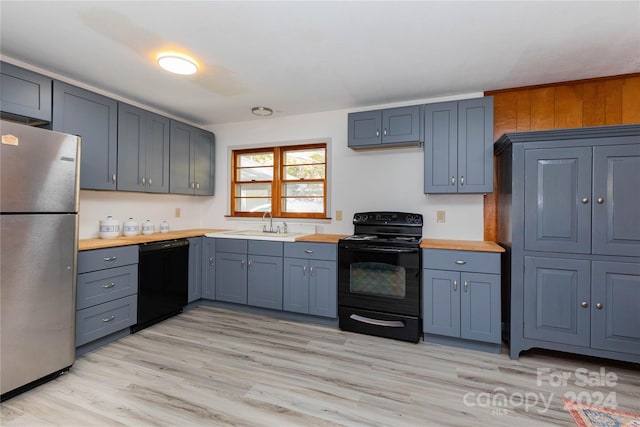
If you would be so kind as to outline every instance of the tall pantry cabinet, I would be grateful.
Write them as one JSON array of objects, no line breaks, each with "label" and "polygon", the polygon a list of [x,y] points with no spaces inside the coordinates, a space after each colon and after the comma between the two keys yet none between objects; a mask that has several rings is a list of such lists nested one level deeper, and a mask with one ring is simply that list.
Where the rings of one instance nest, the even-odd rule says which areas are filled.
[{"label": "tall pantry cabinet", "polygon": [[500,182],[498,240],[507,250],[509,274],[503,274],[503,292],[510,293],[510,310],[503,311],[510,319],[509,341],[511,358],[517,358],[521,351],[536,347],[640,363],[640,125],[615,126],[504,134],[495,144]]}]

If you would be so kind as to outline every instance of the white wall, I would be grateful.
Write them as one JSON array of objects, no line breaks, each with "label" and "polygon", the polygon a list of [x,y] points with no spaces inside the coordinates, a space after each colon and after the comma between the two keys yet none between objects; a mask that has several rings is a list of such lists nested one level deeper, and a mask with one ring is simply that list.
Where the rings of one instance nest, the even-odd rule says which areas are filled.
[{"label": "white wall", "polygon": [[[229,181],[230,153],[232,149],[316,140],[329,142],[329,214],[333,219],[325,221],[316,221],[319,232],[349,234],[353,232],[352,217],[355,212],[381,210],[414,212],[424,214],[423,236],[432,238],[483,240],[483,195],[424,195],[423,190],[423,151],[421,147],[358,151],[347,148],[347,110],[311,114],[283,117],[271,117],[253,121],[212,126],[208,129],[216,133],[216,197],[204,202],[200,226],[218,228],[238,228],[242,219],[224,218],[229,212]],[[446,210],[446,223],[436,223],[436,210]],[[343,221],[335,221],[335,210],[343,210]],[[404,105],[445,100],[441,98],[436,100],[422,100]],[[470,94],[456,99],[483,96],[480,94]]]}]

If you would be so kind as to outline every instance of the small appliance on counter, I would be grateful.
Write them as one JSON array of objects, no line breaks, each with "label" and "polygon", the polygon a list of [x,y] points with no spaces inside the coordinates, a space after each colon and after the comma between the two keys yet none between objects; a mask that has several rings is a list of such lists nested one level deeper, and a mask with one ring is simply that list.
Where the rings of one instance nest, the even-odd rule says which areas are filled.
[{"label": "small appliance on counter", "polygon": [[354,214],[354,235],[340,239],[338,246],[338,308],[340,329],[412,342],[419,342],[421,335],[421,267],[420,244],[422,236],[423,217],[419,214],[396,212],[367,212]]}]

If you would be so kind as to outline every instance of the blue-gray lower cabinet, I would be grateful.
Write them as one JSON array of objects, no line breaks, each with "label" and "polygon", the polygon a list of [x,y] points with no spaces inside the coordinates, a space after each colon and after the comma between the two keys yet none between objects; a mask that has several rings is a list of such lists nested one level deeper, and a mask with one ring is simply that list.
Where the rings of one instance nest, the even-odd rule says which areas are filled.
[{"label": "blue-gray lower cabinet", "polygon": [[247,304],[247,255],[240,253],[216,252],[216,257],[215,261],[216,267],[216,276],[215,280],[216,296],[216,300],[241,304]]},{"label": "blue-gray lower cabinet", "polygon": [[216,239],[209,237],[203,237],[202,258],[202,275],[201,296],[203,299],[216,300],[215,287],[215,265]]},{"label": "blue-gray lower cabinet", "polygon": [[247,304],[249,305],[279,310],[283,308],[282,299],[283,261],[282,257],[258,255],[249,255],[247,265]]},{"label": "blue-gray lower cabinet", "polygon": [[116,190],[117,172],[117,101],[95,93],[58,81],[53,81],[53,91],[52,130],[80,136],[82,140],[80,175],[80,188],[84,189],[107,190]]},{"label": "blue-gray lower cabinet", "polygon": [[[91,346],[97,347],[110,341],[118,334],[125,335],[129,333],[128,328],[137,322],[138,264],[138,245],[84,251],[78,252],[78,271],[76,301],[76,347]],[[97,346],[91,342],[98,342]]]},{"label": "blue-gray lower cabinet", "polygon": [[425,335],[425,341],[434,340],[439,335],[495,345],[476,345],[480,349],[499,351],[501,343],[501,307],[500,270],[500,253],[429,249],[423,249],[423,256],[423,302],[423,331]]},{"label": "blue-gray lower cabinet", "polygon": [[5,62],[0,62],[0,111],[11,116],[16,116],[22,119],[26,119],[33,124],[51,122],[52,79],[34,72],[16,66]]},{"label": "blue-gray lower cabinet", "polygon": [[189,261],[188,284],[188,303],[201,299],[202,293],[203,265],[203,237],[195,237],[191,238],[188,238],[189,244]]},{"label": "blue-gray lower cabinet", "polygon": [[527,256],[525,260],[524,297],[529,303],[524,306],[524,337],[531,339],[632,354],[640,354],[640,271],[640,265],[636,263],[599,261],[592,261],[583,259],[551,258]]},{"label": "blue-gray lower cabinet", "polygon": [[335,244],[298,242],[294,243],[285,243],[284,254],[283,310],[332,318],[337,317],[337,268],[336,264],[337,249]]}]

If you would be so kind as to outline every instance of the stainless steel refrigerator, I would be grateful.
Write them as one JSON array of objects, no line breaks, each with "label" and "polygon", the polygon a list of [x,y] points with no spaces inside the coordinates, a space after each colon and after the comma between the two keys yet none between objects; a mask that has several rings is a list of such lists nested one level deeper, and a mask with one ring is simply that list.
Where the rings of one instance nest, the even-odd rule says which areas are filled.
[{"label": "stainless steel refrigerator", "polygon": [[0,387],[3,400],[68,370],[75,360],[75,310],[78,207],[80,141],[78,137],[0,120],[0,226]]}]

